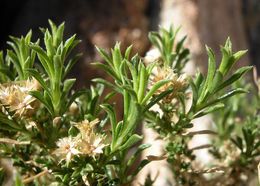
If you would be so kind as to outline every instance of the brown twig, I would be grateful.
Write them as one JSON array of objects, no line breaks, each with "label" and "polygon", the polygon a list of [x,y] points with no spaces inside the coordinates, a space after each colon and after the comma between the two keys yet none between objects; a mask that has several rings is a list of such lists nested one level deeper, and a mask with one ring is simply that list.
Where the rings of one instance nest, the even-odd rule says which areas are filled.
[{"label": "brown twig", "polygon": [[48,170],[45,170],[35,175],[25,179],[24,178],[22,182],[25,184],[29,183],[42,176],[48,173]]},{"label": "brown twig", "polygon": [[226,167],[212,167],[212,168],[201,170],[193,170],[192,172],[197,174],[201,174],[214,173],[223,173],[225,171]]},{"label": "brown twig", "polygon": [[209,130],[202,130],[198,131],[188,132],[181,135],[185,136],[189,136],[200,135],[204,134],[217,135],[217,133],[213,131]]},{"label": "brown twig", "polygon": [[5,143],[19,145],[26,145],[30,144],[30,141],[19,141],[7,138],[0,138],[0,143]]},{"label": "brown twig", "polygon": [[212,144],[204,144],[206,145],[202,145],[195,147],[194,147],[188,150],[193,150],[191,151],[196,150],[198,150],[212,147]]}]

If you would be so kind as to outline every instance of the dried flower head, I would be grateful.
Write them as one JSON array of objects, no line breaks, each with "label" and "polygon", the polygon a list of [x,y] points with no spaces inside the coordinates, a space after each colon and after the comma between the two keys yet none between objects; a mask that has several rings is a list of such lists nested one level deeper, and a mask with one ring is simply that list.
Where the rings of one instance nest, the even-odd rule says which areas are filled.
[{"label": "dried flower head", "polygon": [[104,139],[104,136],[97,134],[93,132],[91,132],[89,136],[81,136],[81,140],[79,140],[78,146],[79,150],[82,154],[91,156],[95,156],[99,154],[103,153],[103,149],[106,145],[103,143]]},{"label": "dried flower head", "polygon": [[7,107],[11,112],[15,111],[15,116],[25,116],[27,112],[28,111],[32,109],[33,109],[32,104],[35,100],[34,96],[29,95],[29,92],[38,88],[36,85],[36,81],[37,80],[33,79],[31,80],[8,83],[0,85],[0,100],[1,104]]},{"label": "dried flower head", "polygon": [[85,120],[81,122],[76,124],[76,126],[80,131],[80,139],[78,145],[79,149],[81,153],[87,155],[94,156],[103,152],[102,148],[103,149],[106,145],[102,142],[104,141],[104,136],[98,134],[94,132],[94,128],[95,126],[99,121],[100,120],[96,119],[90,122],[87,120]]},{"label": "dried flower head", "polygon": [[161,87],[157,90],[156,94],[159,94],[169,89],[169,88],[173,88],[173,92],[167,96],[166,97],[164,100],[166,102],[171,102],[178,94],[179,93],[184,90],[187,86],[188,85],[186,76],[185,74],[180,76],[177,75],[172,69],[168,68],[163,68],[157,67],[157,71],[154,75],[151,83],[152,85],[159,81],[167,79],[171,80],[169,81],[171,82],[167,83]]},{"label": "dried flower head", "polygon": [[66,162],[69,162],[74,155],[76,155],[80,154],[80,152],[77,148],[78,140],[77,138],[67,137],[63,138],[62,138],[56,143],[58,147],[53,153],[60,157],[61,160],[66,159]]},{"label": "dried flower head", "polygon": [[223,162],[224,166],[229,166],[238,160],[241,154],[240,150],[230,141],[224,141],[224,142],[223,146],[219,149],[219,152],[222,154],[223,158]]},{"label": "dried flower head", "polygon": [[95,125],[99,122],[99,119],[96,119],[90,122],[87,120],[81,121],[83,122],[74,123],[76,127],[80,130],[80,132],[83,136],[87,136],[91,134],[90,133],[94,130]]}]

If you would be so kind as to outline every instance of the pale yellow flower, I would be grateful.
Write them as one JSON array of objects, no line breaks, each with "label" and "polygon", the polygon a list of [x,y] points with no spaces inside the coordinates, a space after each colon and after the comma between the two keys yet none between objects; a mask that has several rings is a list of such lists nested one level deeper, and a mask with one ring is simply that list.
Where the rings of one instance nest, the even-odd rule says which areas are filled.
[{"label": "pale yellow flower", "polygon": [[94,132],[94,128],[95,126],[99,121],[100,120],[96,119],[90,122],[87,120],[85,120],[76,124],[75,126],[79,129],[80,133],[80,139],[78,145],[79,151],[83,154],[93,156],[103,153],[103,149],[106,145],[103,142],[105,137]]},{"label": "pale yellow flower", "polygon": [[222,154],[223,158],[223,162],[224,166],[229,166],[238,160],[241,155],[241,151],[230,141],[226,141],[228,140],[224,141],[223,147],[222,145],[219,150],[220,154]]},{"label": "pale yellow flower", "polygon": [[37,89],[36,85],[35,80],[26,80],[28,81],[13,82],[0,85],[0,100],[1,104],[5,106],[12,112],[14,111],[16,116],[21,116],[25,115],[27,111],[33,109],[31,105],[31,103],[36,100],[33,96],[29,95],[29,92]]},{"label": "pale yellow flower", "polygon": [[95,126],[99,121],[99,119],[95,119],[95,120],[89,122],[88,120],[85,120],[81,122],[76,123],[72,123],[80,130],[80,132],[83,136],[87,136],[93,131]]},{"label": "pale yellow flower", "polygon": [[61,160],[66,159],[66,162],[69,162],[74,155],[76,155],[80,154],[80,152],[77,148],[78,143],[78,139],[76,138],[68,137],[64,137],[66,138],[62,138],[56,143],[58,147],[53,153],[57,156],[59,156]]},{"label": "pale yellow flower", "polygon": [[151,81],[151,85],[153,85],[157,82],[163,80],[170,80],[170,82],[164,85],[157,90],[156,94],[159,94],[169,89],[169,88],[173,88],[173,89],[172,93],[167,96],[163,101],[170,102],[182,91],[186,88],[188,84],[187,82],[187,78],[185,74],[178,76],[172,69],[168,68],[163,68],[157,67],[157,70],[153,76],[152,80]]},{"label": "pale yellow flower", "polygon": [[78,123],[74,123],[77,128],[79,129],[80,133],[75,137],[67,137],[60,139],[57,143],[58,149],[55,150],[54,153],[59,156],[62,160],[66,158],[66,162],[69,162],[74,155],[80,155],[95,156],[99,154],[103,153],[103,149],[106,145],[103,142],[105,137],[101,135],[94,132],[94,128],[95,126],[99,121],[100,120],[96,119],[90,122],[87,120]]},{"label": "pale yellow flower", "polygon": [[104,139],[104,137],[93,132],[91,132],[89,136],[80,136],[82,137],[78,144],[79,151],[83,154],[91,156],[95,156],[99,154],[103,153],[103,149],[106,145],[103,143]]}]

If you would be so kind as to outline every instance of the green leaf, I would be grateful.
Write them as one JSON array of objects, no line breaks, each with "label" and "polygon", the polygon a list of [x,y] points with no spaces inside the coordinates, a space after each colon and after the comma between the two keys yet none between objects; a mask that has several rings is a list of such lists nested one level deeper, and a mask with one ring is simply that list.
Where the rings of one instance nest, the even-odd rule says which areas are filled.
[{"label": "green leaf", "polygon": [[223,75],[218,69],[215,74],[215,76],[213,80],[212,85],[209,90],[210,93],[215,93],[216,92],[216,88],[223,82]]},{"label": "green leaf", "polygon": [[172,80],[163,80],[156,82],[149,91],[144,98],[141,103],[141,105],[147,104],[146,103],[155,93],[159,88],[166,84],[170,82]]},{"label": "green leaf", "polygon": [[52,78],[54,78],[56,82],[60,83],[62,79],[62,74],[63,62],[61,60],[61,56],[56,54],[57,55],[54,55],[53,59],[55,72],[54,74],[56,75]]},{"label": "green leaf", "polygon": [[104,51],[106,50],[103,50],[103,49],[96,46],[95,46],[98,52],[107,63],[111,66],[113,66],[113,62],[111,57]]},{"label": "green leaf", "polygon": [[238,61],[240,59],[246,54],[248,50],[241,50],[243,51],[239,51],[234,54],[233,53],[234,59],[234,61]]},{"label": "green leaf", "polygon": [[217,88],[214,92],[215,93],[221,90],[229,85],[230,85],[239,79],[246,73],[254,67],[250,66],[244,66],[246,67],[239,68],[231,77],[226,80],[220,85]]},{"label": "green leaf", "polygon": [[122,89],[121,91],[118,87],[111,83],[106,80],[105,80],[101,78],[94,78],[96,79],[92,79],[91,81],[97,83],[99,83],[111,88],[117,92],[120,93],[122,93]]},{"label": "green leaf", "polygon": [[209,60],[208,67],[208,74],[206,79],[206,83],[205,84],[206,88],[210,89],[210,87],[212,83],[215,73],[216,68],[216,64],[214,52],[213,53],[212,49],[206,46],[207,51],[209,59],[208,62]]},{"label": "green leaf", "polygon": [[11,119],[7,118],[7,116],[1,113],[0,114],[0,129],[2,129],[8,131],[19,131],[23,128],[15,123],[17,122],[15,122]]},{"label": "green leaf", "polygon": [[139,83],[137,95],[139,104],[141,102],[142,102],[143,99],[146,91],[148,80],[148,75],[145,67],[143,63],[140,63],[140,68],[138,76],[139,74]]},{"label": "green leaf", "polygon": [[124,150],[128,149],[141,140],[142,140],[143,137],[136,134],[135,134],[131,136],[130,137],[124,144],[119,147],[119,150],[123,151]]},{"label": "green leaf", "polygon": [[137,175],[147,164],[151,162],[150,160],[146,159],[145,159],[141,161],[139,165],[138,165],[136,169],[131,176],[133,176],[133,177]]},{"label": "green leaf", "polygon": [[192,117],[194,118],[198,118],[213,112],[221,109],[224,108],[225,105],[222,103],[217,103],[217,104],[209,106],[205,108],[201,111],[197,113]]},{"label": "green leaf", "polygon": [[148,37],[152,44],[155,46],[162,52],[162,46],[161,45],[162,39],[158,32],[149,32],[149,33]]},{"label": "green leaf", "polygon": [[54,68],[52,63],[46,53],[41,47],[36,44],[31,44],[30,47],[36,52],[39,59],[42,65],[49,77],[53,77],[52,76],[54,73]]},{"label": "green leaf", "polygon": [[123,128],[123,121],[119,121],[121,122],[117,122],[119,123],[117,124],[115,129],[115,133],[113,137],[113,146],[115,142],[120,135],[121,132]]},{"label": "green leaf", "polygon": [[80,42],[79,40],[75,40],[76,36],[76,34],[75,34],[68,39],[66,41],[64,45],[63,50],[61,56],[63,61],[65,60],[67,56],[71,53],[72,49]]},{"label": "green leaf", "polygon": [[42,77],[38,71],[34,69],[26,69],[29,73],[29,74],[35,78],[40,84],[43,88],[49,95],[50,97],[51,95],[48,85],[47,85]]},{"label": "green leaf", "polygon": [[114,108],[110,105],[108,104],[103,104],[99,106],[106,111],[110,119],[111,124],[112,128],[111,127],[112,131],[112,135],[114,136],[115,134],[116,124],[117,124],[115,112]]},{"label": "green leaf", "polygon": [[191,110],[192,108],[192,107],[196,106],[198,98],[198,90],[193,80],[191,79],[190,78],[189,83],[192,89],[192,101]]},{"label": "green leaf", "polygon": [[152,146],[151,144],[141,144],[141,146],[140,144],[135,152],[127,162],[127,167],[131,166],[135,161],[138,157],[139,154],[144,150]]},{"label": "green leaf", "polygon": [[145,107],[143,111],[144,112],[148,110],[154,105],[164,98],[168,95],[173,92],[173,88],[170,88],[170,89],[163,92],[158,95],[154,96]]},{"label": "green leaf", "polygon": [[205,99],[207,99],[207,97],[209,94],[209,90],[211,89],[212,83],[214,77],[216,66],[215,57],[213,52],[212,49],[206,46],[207,51],[209,59],[208,60],[208,70],[207,77],[202,90],[201,95],[199,98],[198,102],[199,104],[203,102],[204,102]]},{"label": "green leaf", "polygon": [[214,103],[218,103],[224,101],[226,99],[238,94],[247,93],[249,92],[241,88],[237,88],[237,89],[232,90],[225,94],[212,101],[211,101],[201,108],[205,108],[207,107],[216,104]]},{"label": "green leaf", "polygon": [[230,91],[227,93],[223,95],[216,100],[221,101],[222,101],[237,94],[248,93],[248,91],[241,88],[236,88],[238,89],[235,89],[231,91]]},{"label": "green leaf", "polygon": [[227,63],[230,63],[230,57],[231,57],[227,49],[222,47],[221,49],[222,55],[222,59],[219,67],[219,71],[224,75],[226,75],[226,73],[227,73],[229,69],[228,68],[229,64]]},{"label": "green leaf", "polygon": [[129,60],[130,54],[132,50],[132,45],[131,45],[128,47],[127,48],[125,52],[125,57],[123,57],[127,60]]},{"label": "green leaf", "polygon": [[179,53],[180,52],[187,37],[188,36],[185,36],[177,43],[176,48],[176,53]]},{"label": "green leaf", "polygon": [[63,92],[67,92],[65,93],[69,92],[73,85],[75,84],[76,80],[77,79],[73,78],[71,79],[67,79],[64,81]]},{"label": "green leaf", "polygon": [[80,58],[81,56],[82,58],[82,53],[75,55],[72,59],[71,58],[65,68],[62,79],[64,79],[70,71],[72,68]]},{"label": "green leaf", "polygon": [[119,72],[120,65],[123,59],[121,54],[120,47],[120,43],[116,43],[116,44],[113,51],[112,50],[112,54],[113,64],[117,73]]},{"label": "green leaf", "polygon": [[46,108],[49,112],[50,114],[54,115],[54,111],[53,106],[49,104],[49,103],[39,91],[31,91],[28,93],[40,101]]},{"label": "green leaf", "polygon": [[9,50],[7,50],[7,59],[8,57],[13,64],[14,64],[15,68],[19,75],[20,79],[24,79],[24,75],[22,67],[20,63],[21,63],[13,51]]},{"label": "green leaf", "polygon": [[65,113],[70,106],[76,99],[77,98],[83,95],[84,94],[86,94],[86,91],[85,90],[81,90],[74,93],[74,94],[70,96],[69,100],[64,108],[62,108],[62,113]]},{"label": "green leaf", "polygon": [[102,69],[103,70],[110,75],[116,80],[120,81],[120,79],[116,73],[113,69],[114,68],[112,68],[109,66],[108,65],[97,62],[98,63],[91,63],[91,65],[93,65],[97,67],[98,68]]},{"label": "green leaf", "polygon": [[242,138],[238,136],[237,136],[236,140],[232,138],[231,137],[231,141],[241,150],[242,153],[243,151],[243,145]]}]

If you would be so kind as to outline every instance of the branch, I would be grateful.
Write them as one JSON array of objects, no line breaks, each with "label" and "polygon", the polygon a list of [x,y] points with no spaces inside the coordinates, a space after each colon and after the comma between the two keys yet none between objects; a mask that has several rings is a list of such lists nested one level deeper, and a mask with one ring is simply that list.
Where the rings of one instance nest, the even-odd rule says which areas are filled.
[{"label": "branch", "polygon": [[212,147],[212,144],[204,144],[206,145],[202,145],[200,146],[194,147],[188,150],[194,151],[192,150],[200,150],[201,149],[208,148]]},{"label": "branch", "polygon": [[199,135],[206,134],[217,135],[217,133],[213,131],[209,130],[201,130],[199,131],[188,132],[181,134],[184,136],[190,136]]},{"label": "branch", "polygon": [[19,141],[7,138],[0,138],[0,143],[14,144],[17,145],[26,145],[30,144],[30,141]]},{"label": "branch", "polygon": [[23,180],[22,182],[25,184],[29,183],[42,176],[48,173],[48,170],[45,170],[35,175],[30,177]]}]

